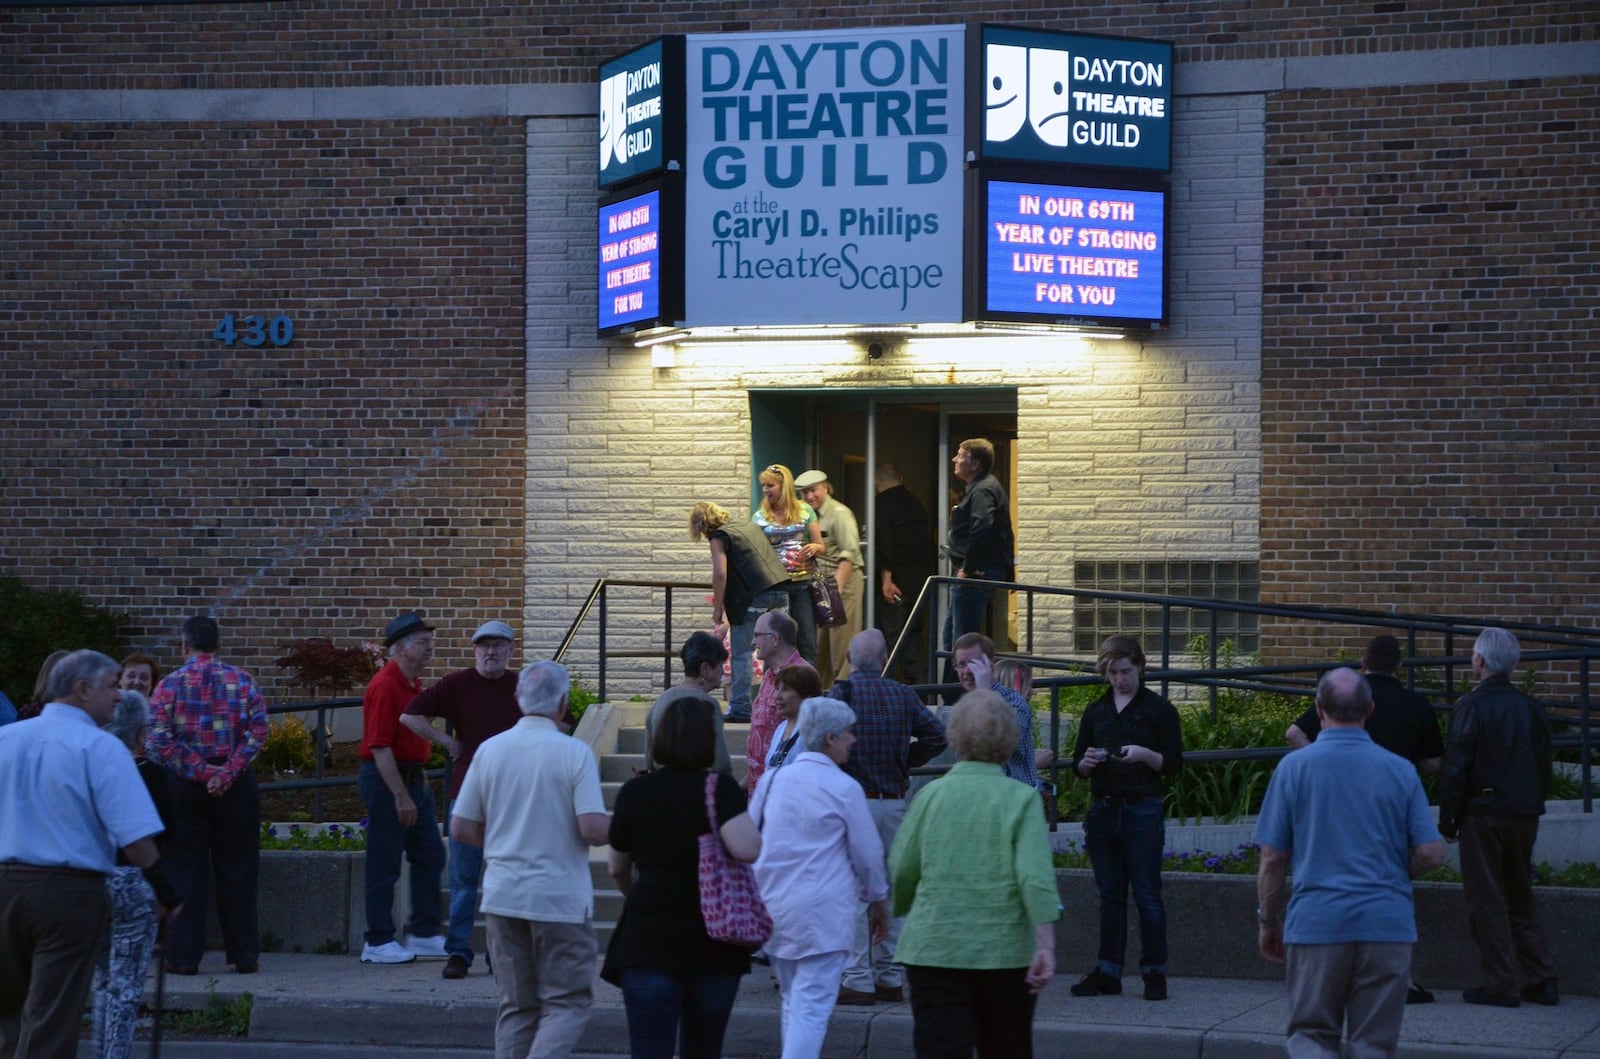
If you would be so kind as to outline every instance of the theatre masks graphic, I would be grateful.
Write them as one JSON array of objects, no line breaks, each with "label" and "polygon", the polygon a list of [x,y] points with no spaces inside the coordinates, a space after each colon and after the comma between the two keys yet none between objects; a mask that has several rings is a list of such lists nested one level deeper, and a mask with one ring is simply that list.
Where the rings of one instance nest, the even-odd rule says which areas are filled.
[{"label": "theatre masks graphic", "polygon": [[1070,133],[1069,84],[1070,53],[1064,50],[989,43],[985,49],[985,140],[994,143],[1010,142],[1027,124],[1042,143],[1057,147],[1068,146]]}]

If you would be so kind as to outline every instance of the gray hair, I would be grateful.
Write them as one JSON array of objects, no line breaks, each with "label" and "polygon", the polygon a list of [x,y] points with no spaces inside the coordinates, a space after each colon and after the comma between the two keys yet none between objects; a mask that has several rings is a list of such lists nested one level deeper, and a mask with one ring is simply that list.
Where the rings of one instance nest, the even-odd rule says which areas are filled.
[{"label": "gray hair", "polygon": [[549,661],[541,661],[528,666],[521,671],[518,678],[516,693],[519,706],[523,715],[557,717],[570,692],[570,676],[565,666]]},{"label": "gray hair", "polygon": [[1372,691],[1366,679],[1354,668],[1343,666],[1327,671],[1319,680],[1316,691],[1316,701],[1328,718],[1338,723],[1349,724],[1364,721],[1373,707]]},{"label": "gray hair", "polygon": [[1491,673],[1509,675],[1514,671],[1520,659],[1521,651],[1519,642],[1513,634],[1503,628],[1489,627],[1481,632],[1474,645],[1474,653],[1481,657],[1484,665]]},{"label": "gray hair", "polygon": [[150,720],[148,700],[139,692],[125,689],[119,692],[112,719],[101,727],[115,736],[137,754],[144,748],[139,735],[149,726]]},{"label": "gray hair", "polygon": [[842,733],[856,722],[856,713],[842,700],[826,697],[813,697],[803,701],[799,710],[798,724],[801,741],[808,751],[820,752],[824,749],[828,736]]},{"label": "gray hair", "polygon": [[418,630],[408,634],[389,646],[387,652],[389,658],[394,659],[404,647],[418,637],[432,635],[430,630]]},{"label": "gray hair", "polygon": [[101,680],[108,671],[120,672],[121,666],[117,661],[98,651],[84,649],[71,652],[57,662],[51,670],[45,689],[46,701],[59,701],[71,693],[78,682],[84,680],[94,684]]},{"label": "gray hair", "polygon": [[876,675],[881,673],[887,661],[888,650],[884,635],[880,630],[874,628],[865,630],[855,635],[849,643],[848,654],[852,670],[869,671]]}]

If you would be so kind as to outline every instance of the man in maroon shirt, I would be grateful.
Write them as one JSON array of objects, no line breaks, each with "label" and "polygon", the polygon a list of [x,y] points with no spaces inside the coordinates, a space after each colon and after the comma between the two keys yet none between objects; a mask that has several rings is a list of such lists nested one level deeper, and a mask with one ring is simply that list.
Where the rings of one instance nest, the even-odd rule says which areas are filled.
[{"label": "man in maroon shirt", "polygon": [[[433,631],[416,612],[405,612],[387,623],[384,644],[391,658],[367,686],[363,704],[363,732],[358,787],[368,812],[365,890],[367,928],[361,960],[365,963],[406,963],[420,956],[444,958],[446,953],[440,929],[443,913],[438,881],[446,859],[430,788],[423,773],[432,749],[429,741],[401,724],[398,718],[423,689],[420,676],[433,654]],[[393,911],[394,887],[399,878],[402,853],[410,862],[412,914],[407,945],[397,942]]]},{"label": "man in maroon shirt", "polygon": [[[510,626],[498,620],[482,624],[473,635],[474,665],[448,674],[413,700],[399,721],[414,734],[444,746],[454,762],[447,802],[452,808],[476,751],[485,740],[511,728],[522,716],[516,697],[517,672],[508,668],[516,636]],[[442,976],[452,980],[466,977],[473,959],[471,935],[477,910],[483,849],[449,839],[450,902],[449,927],[444,944],[449,957]],[[451,735],[429,722],[437,717],[450,722]]]}]

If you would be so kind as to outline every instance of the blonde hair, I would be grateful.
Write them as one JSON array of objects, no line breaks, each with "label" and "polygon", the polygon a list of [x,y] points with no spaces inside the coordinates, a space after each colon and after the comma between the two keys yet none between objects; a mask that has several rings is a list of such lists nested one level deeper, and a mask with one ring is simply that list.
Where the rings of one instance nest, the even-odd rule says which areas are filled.
[{"label": "blonde hair", "polygon": [[691,540],[707,538],[728,521],[731,516],[729,511],[710,501],[702,501],[695,504],[689,515],[688,524]]},{"label": "blonde hair", "polygon": [[995,661],[992,674],[995,681],[1016,691],[1025,699],[1031,697],[1033,682],[1032,668],[1026,663],[1008,657]]},{"label": "blonde hair", "polygon": [[760,473],[757,480],[764,485],[774,483],[780,484],[780,496],[783,501],[783,510],[789,514],[782,517],[774,511],[769,500],[764,495],[760,508],[761,513],[772,523],[785,525],[798,520],[803,514],[801,503],[796,496],[792,472],[785,465],[774,463]]},{"label": "blonde hair", "polygon": [[960,760],[1005,764],[1016,750],[1020,740],[1020,731],[1016,711],[996,691],[980,689],[967,693],[952,707],[946,731],[949,744]]}]

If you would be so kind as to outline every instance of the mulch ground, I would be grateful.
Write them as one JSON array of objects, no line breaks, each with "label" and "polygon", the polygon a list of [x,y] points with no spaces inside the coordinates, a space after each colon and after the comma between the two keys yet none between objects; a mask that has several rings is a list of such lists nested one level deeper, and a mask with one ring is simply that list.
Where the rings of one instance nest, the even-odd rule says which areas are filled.
[{"label": "mulch ground", "polygon": [[[331,743],[329,757],[324,763],[323,778],[345,778],[349,785],[321,788],[321,814],[317,814],[317,790],[261,791],[261,820],[269,822],[356,822],[366,818],[366,809],[354,783],[359,767],[359,742]],[[291,775],[273,775],[270,770],[258,769],[258,781],[263,785],[278,780],[315,779],[315,768],[308,768]],[[433,783],[436,813],[442,815],[446,810],[443,783]]]}]

